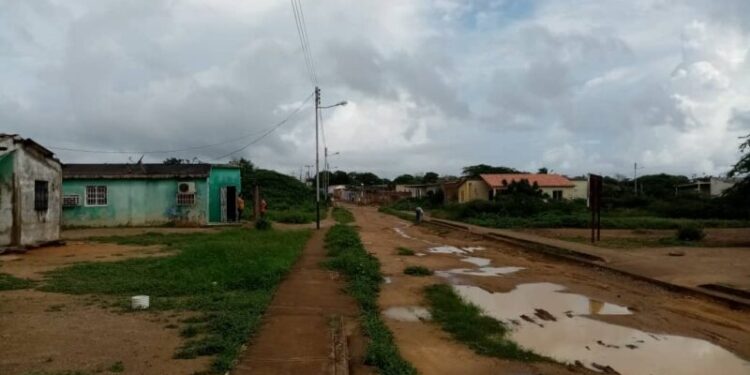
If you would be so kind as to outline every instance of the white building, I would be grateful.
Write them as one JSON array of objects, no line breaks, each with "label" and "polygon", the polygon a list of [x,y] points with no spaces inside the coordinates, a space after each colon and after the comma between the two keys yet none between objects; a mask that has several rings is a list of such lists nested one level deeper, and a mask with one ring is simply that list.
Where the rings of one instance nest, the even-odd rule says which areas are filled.
[{"label": "white building", "polygon": [[691,183],[679,185],[676,189],[678,193],[683,192],[688,192],[692,191],[707,196],[716,197],[721,195],[728,189],[732,187],[736,184],[736,180],[728,178],[706,177],[693,180]]},{"label": "white building", "polygon": [[25,139],[13,134],[0,134],[0,248],[34,246],[59,240],[61,212],[61,193],[62,175],[60,162],[55,158],[53,153],[30,139]]}]

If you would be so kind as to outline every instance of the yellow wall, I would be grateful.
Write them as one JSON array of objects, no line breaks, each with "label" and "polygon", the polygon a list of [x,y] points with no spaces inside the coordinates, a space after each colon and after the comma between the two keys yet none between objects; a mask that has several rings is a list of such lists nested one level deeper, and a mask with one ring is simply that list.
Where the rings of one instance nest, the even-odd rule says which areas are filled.
[{"label": "yellow wall", "polygon": [[468,180],[459,186],[458,193],[458,203],[464,203],[475,200],[489,200],[489,187],[484,181],[478,180]]},{"label": "yellow wall", "polygon": [[562,191],[562,198],[565,199],[574,199],[575,197],[575,188],[573,187],[554,187],[546,188],[548,187],[544,187],[540,188],[544,194],[547,194],[551,199],[553,196],[553,192],[557,190]]}]

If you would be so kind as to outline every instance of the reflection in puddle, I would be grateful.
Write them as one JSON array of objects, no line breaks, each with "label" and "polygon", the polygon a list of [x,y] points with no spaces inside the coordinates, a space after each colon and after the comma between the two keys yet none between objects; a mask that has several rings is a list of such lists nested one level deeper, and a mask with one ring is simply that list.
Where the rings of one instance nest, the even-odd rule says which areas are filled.
[{"label": "reflection in puddle", "polygon": [[461,259],[461,261],[471,263],[477,266],[482,267],[487,266],[490,264],[491,260],[486,258],[472,257],[465,257]]},{"label": "reflection in puddle", "polygon": [[385,285],[386,284],[391,284],[392,282],[392,281],[391,277],[383,277]]},{"label": "reflection in puddle", "polygon": [[443,277],[449,277],[452,275],[484,276],[497,276],[504,275],[517,272],[524,269],[523,267],[480,267],[475,269],[464,268],[454,269],[443,271],[435,271],[436,275]]},{"label": "reflection in puddle", "polygon": [[430,248],[428,251],[432,253],[445,254],[463,254],[467,253],[463,250],[453,246],[443,245],[445,246],[439,246]]},{"label": "reflection in puddle", "polygon": [[522,346],[559,360],[569,362],[580,361],[592,370],[599,366],[610,366],[621,374],[750,374],[750,363],[744,361],[728,351],[707,341],[679,336],[654,334],[631,328],[605,323],[585,316],[592,315],[626,315],[632,313],[625,307],[591,299],[581,295],[561,292],[566,288],[560,285],[548,283],[520,284],[515,289],[507,293],[491,293],[475,286],[459,285],[453,286],[459,295],[478,306],[487,314],[499,320],[512,323],[514,329],[511,338]]},{"label": "reflection in puddle", "polygon": [[401,236],[402,237],[409,239],[416,239],[404,232],[402,228],[396,227],[397,228],[393,228],[395,232]]},{"label": "reflection in puddle", "polygon": [[472,253],[475,251],[480,251],[485,250],[485,248],[480,246],[471,246],[467,247],[463,247],[462,249],[470,253]]},{"label": "reflection in puddle", "polygon": [[392,307],[387,309],[382,312],[388,318],[400,321],[415,322],[425,320],[431,320],[431,315],[429,311],[423,307],[417,306],[406,306],[402,307]]}]

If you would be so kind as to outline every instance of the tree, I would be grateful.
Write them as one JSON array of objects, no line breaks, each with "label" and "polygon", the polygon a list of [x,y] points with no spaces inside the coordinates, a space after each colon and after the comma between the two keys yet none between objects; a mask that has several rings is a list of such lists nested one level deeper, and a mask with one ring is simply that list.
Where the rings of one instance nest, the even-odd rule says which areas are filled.
[{"label": "tree", "polygon": [[505,187],[502,194],[517,195],[525,195],[529,196],[542,197],[543,193],[539,187],[536,182],[531,185],[527,179],[523,179],[518,181],[513,181],[509,183],[503,180],[503,184]]},{"label": "tree", "polygon": [[735,185],[724,193],[724,198],[729,206],[742,211],[745,218],[750,217],[750,135],[743,137],[746,140],[740,145],[739,149],[743,154],[739,160],[728,174],[729,177],[736,177],[741,179]]},{"label": "tree", "polygon": [[464,167],[462,172],[465,177],[477,177],[481,174],[492,174],[515,173],[524,173],[517,170],[513,168],[501,166],[492,166],[484,164],[475,165]]},{"label": "tree", "polygon": [[331,185],[346,185],[350,184],[350,181],[349,176],[346,172],[342,171],[336,171],[331,175],[330,184]]},{"label": "tree", "polygon": [[669,198],[675,196],[675,189],[677,185],[688,183],[689,179],[685,176],[662,174],[652,175],[646,175],[638,177],[639,190],[644,195],[656,198],[663,199]]},{"label": "tree", "polygon": [[412,184],[416,182],[416,180],[414,176],[409,174],[402,174],[394,179],[393,182],[396,184]]},{"label": "tree", "polygon": [[548,174],[548,169],[546,167],[542,167],[540,168],[539,168],[537,173],[540,174]]},{"label": "tree", "polygon": [[182,159],[174,157],[166,158],[163,162],[163,164],[168,165],[172,165],[189,164],[191,160],[187,159]]},{"label": "tree", "polygon": [[438,174],[434,172],[428,172],[423,176],[422,181],[423,183],[428,184],[437,183],[439,178]]}]

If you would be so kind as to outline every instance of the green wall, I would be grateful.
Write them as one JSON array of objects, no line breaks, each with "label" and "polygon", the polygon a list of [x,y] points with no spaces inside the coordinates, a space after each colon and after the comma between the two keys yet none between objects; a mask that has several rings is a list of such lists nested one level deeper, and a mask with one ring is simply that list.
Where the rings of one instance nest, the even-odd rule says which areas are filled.
[{"label": "green wall", "polygon": [[[185,180],[169,179],[156,180],[152,179],[65,179],[63,183],[63,195],[79,194],[81,204],[77,207],[63,209],[62,225],[67,226],[123,226],[160,225],[170,223],[207,224],[208,186],[206,179]],[[85,206],[85,189],[86,185],[107,185],[108,205],[100,207]],[[195,182],[196,192],[195,204],[191,206],[176,206],[177,183],[187,181]]]},{"label": "green wall", "polygon": [[235,186],[238,195],[241,190],[241,177],[239,167],[231,166],[212,166],[211,173],[209,179],[209,221],[213,223],[217,223],[221,221],[221,188],[228,186]]}]

